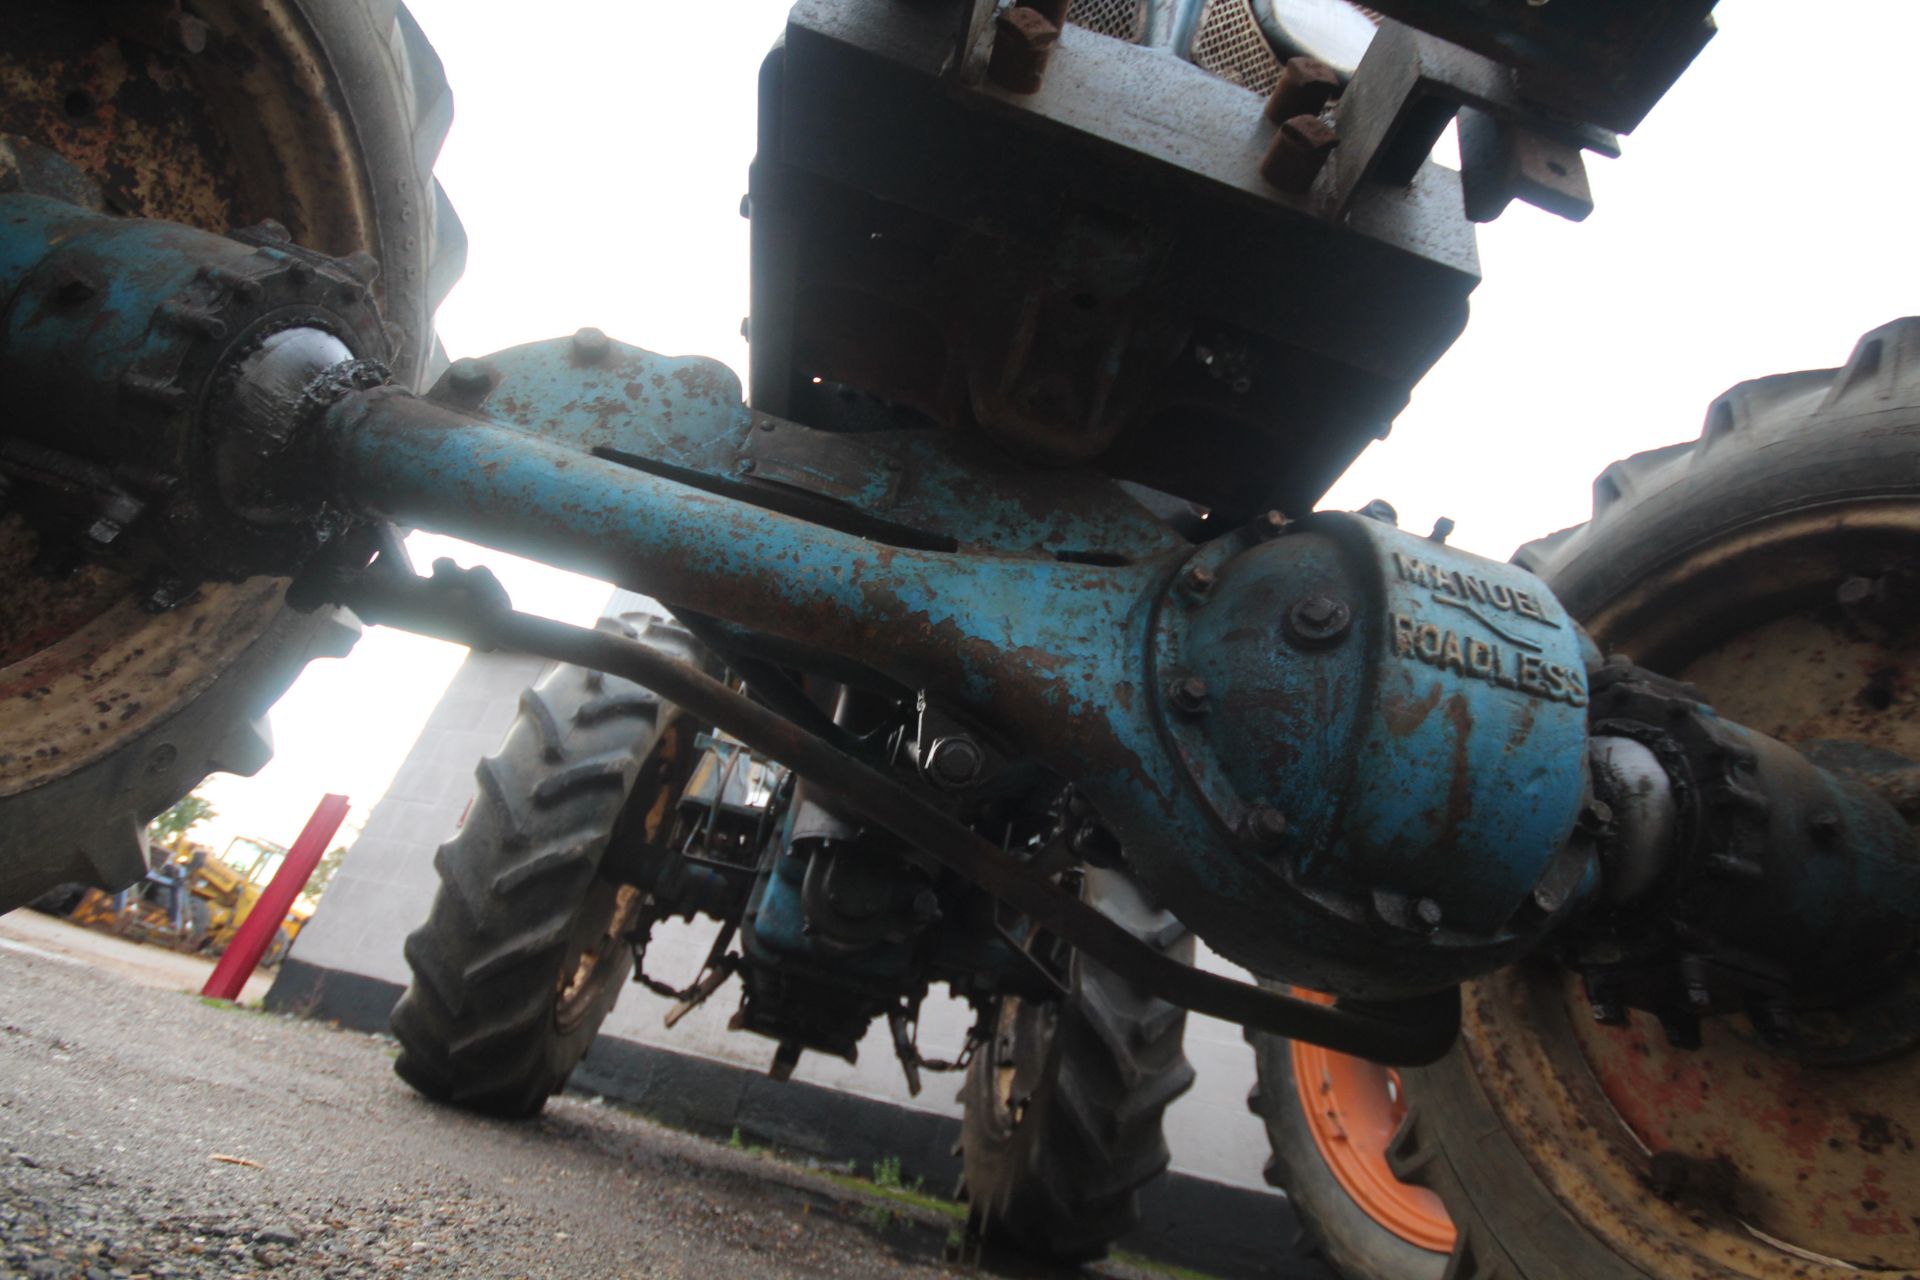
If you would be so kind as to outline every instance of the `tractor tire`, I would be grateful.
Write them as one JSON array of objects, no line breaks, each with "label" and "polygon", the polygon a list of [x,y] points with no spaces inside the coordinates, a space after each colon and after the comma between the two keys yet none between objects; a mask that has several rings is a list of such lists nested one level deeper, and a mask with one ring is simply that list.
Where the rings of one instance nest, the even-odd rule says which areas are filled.
[{"label": "tractor tire", "polygon": [[[638,892],[601,873],[615,844],[651,841],[672,814],[674,799],[696,760],[694,723],[639,685],[565,664],[551,670],[528,691],[500,749],[477,766],[478,794],[460,832],[439,848],[434,861],[442,881],[426,922],[406,939],[404,952],[414,978],[390,1017],[401,1051],[395,1069],[411,1086],[432,1099],[500,1117],[536,1115],[577,1066],[628,977],[634,960],[628,938],[642,905]],[[685,660],[694,660],[692,641],[679,627],[646,618],[635,624],[607,619],[600,623]]]},{"label": "tractor tire", "polygon": [[[1436,1204],[1407,1206],[1406,1201],[1432,1194],[1417,1188],[1371,1186],[1366,1201],[1356,1194],[1355,1179],[1366,1177],[1362,1171],[1335,1170],[1306,1111],[1308,1093],[1301,1088],[1301,1046],[1281,1037],[1250,1031],[1247,1037],[1255,1053],[1256,1085],[1248,1098],[1248,1108],[1261,1118],[1268,1134],[1271,1156],[1263,1172],[1268,1183],[1285,1193],[1302,1232],[1293,1249],[1323,1261],[1345,1280],[1439,1280],[1445,1271],[1452,1234]],[[1349,1123],[1340,1140],[1352,1141],[1365,1135],[1380,1140],[1375,1156],[1384,1163],[1390,1126],[1366,1127]],[[1383,1078],[1369,1081],[1362,1067],[1363,1084],[1386,1086],[1384,1069],[1371,1068]],[[1381,1195],[1392,1197],[1397,1214],[1379,1205]],[[1320,1055],[1307,1056],[1308,1070]],[[1388,1111],[1383,1095],[1380,1110]]]},{"label": "tractor tire", "polygon": [[285,959],[292,945],[292,937],[283,926],[278,928],[259,962],[258,967],[262,969],[272,969],[278,967]]},{"label": "tractor tire", "polygon": [[84,898],[90,886],[72,882],[66,882],[57,885],[36,897],[24,905],[37,912],[58,917],[68,917]]},{"label": "tractor tire", "polygon": [[[1195,1075],[1182,1049],[1186,1011],[1147,994],[1078,952],[1072,959],[1071,995],[1044,1005],[1004,997],[999,1003],[993,1041],[976,1050],[963,1084],[963,1190],[970,1207],[970,1230],[985,1247],[1053,1263],[1074,1264],[1100,1259],[1139,1219],[1137,1191],[1166,1168],[1170,1157],[1161,1126],[1165,1108],[1189,1088]],[[1085,900],[1163,952],[1190,963],[1194,941],[1185,926],[1149,902],[1132,882],[1116,871],[1088,870],[1082,892]]]},{"label": "tractor tire", "polygon": [[[1459,1231],[1449,1276],[1467,1280],[1642,1280],[1683,1275],[1708,1280],[1827,1280],[1920,1270],[1920,1249],[1904,1215],[1889,1229],[1877,1210],[1920,1205],[1920,1165],[1905,1148],[1883,1148],[1857,1127],[1864,1116],[1900,1135],[1916,1128],[1920,1054],[1910,1047],[1878,1060],[1810,1070],[1761,1044],[1738,1017],[1709,1019],[1704,1048],[1674,1051],[1643,1014],[1621,1028],[1596,1027],[1574,980],[1546,965],[1525,964],[1468,985],[1462,1039],[1443,1061],[1403,1075],[1411,1107],[1391,1152],[1397,1173],[1441,1196]],[[1716,712],[1792,743],[1844,739],[1920,758],[1915,646],[1898,597],[1920,567],[1920,319],[1904,319],[1865,334],[1844,368],[1777,375],[1737,385],[1713,403],[1699,440],[1637,455],[1609,467],[1595,482],[1592,520],[1523,547],[1514,559],[1543,578],[1606,651],[1699,686]],[[1864,621],[1844,615],[1842,583],[1872,580],[1893,584],[1888,612]],[[1713,1178],[1663,1183],[1651,1150],[1716,1172]],[[1695,1150],[1688,1136],[1711,1131],[1719,1151]],[[1658,1127],[1679,1111],[1692,1131]]]},{"label": "tractor tire", "polygon": [[[382,263],[374,288],[396,344],[390,359],[399,382],[423,388],[443,364],[433,334],[432,315],[464,267],[466,238],[431,169],[452,118],[452,97],[438,58],[410,14],[393,0],[207,0],[168,28],[166,14],[147,6],[74,6],[59,0],[22,0],[0,34],[0,132],[66,155],[116,213],[181,221],[220,232],[268,217],[281,221],[296,241],[340,257],[364,249]],[[0,913],[68,880],[118,890],[146,872],[144,824],[214,772],[254,774],[273,754],[265,713],[312,659],[344,656],[359,635],[351,615],[332,610],[297,615],[282,603],[284,583],[267,578],[205,587],[194,602],[150,619],[139,612],[133,583],[92,565],[59,583],[34,570],[38,540],[20,515],[0,513],[0,587],[15,617],[73,614],[73,631],[53,638],[0,634],[0,684],[21,685],[40,663],[61,674],[34,700],[15,697],[0,713]],[[61,102],[97,103],[79,123],[62,116]],[[49,745],[48,724],[87,737]],[[93,723],[109,703],[127,714]]]}]

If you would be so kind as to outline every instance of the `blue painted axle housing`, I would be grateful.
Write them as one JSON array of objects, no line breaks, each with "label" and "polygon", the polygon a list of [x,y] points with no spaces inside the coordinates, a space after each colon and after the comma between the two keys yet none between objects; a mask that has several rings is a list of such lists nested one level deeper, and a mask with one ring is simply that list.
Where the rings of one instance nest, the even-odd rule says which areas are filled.
[{"label": "blue painted axle housing", "polygon": [[[98,464],[132,455],[188,478],[178,503],[157,492],[149,520],[178,558],[211,546],[202,575],[297,569],[316,542],[286,535],[355,514],[443,532],[600,575],[794,653],[828,655],[893,681],[1079,787],[1118,839],[1130,870],[1218,950],[1258,972],[1346,995],[1384,997],[1440,988],[1496,965],[1534,941],[1572,896],[1563,854],[1586,790],[1581,637],[1561,609],[1531,576],[1352,515],[1261,521],[1196,545],[1143,515],[1139,499],[1093,472],[1037,473],[985,457],[951,431],[836,436],[748,411],[733,376],[714,362],[664,359],[596,337],[461,363],[426,400],[389,387],[294,401],[268,415],[269,434],[240,430],[222,395],[260,346],[291,325],[324,329],[357,353],[365,285],[290,248],[90,215],[28,196],[0,197],[0,276],[9,291],[1,362],[36,414],[14,431]],[[231,507],[253,492],[287,496],[268,524],[238,519]],[[73,278],[99,280],[95,293],[74,303]],[[142,395],[151,376],[176,389]]]}]

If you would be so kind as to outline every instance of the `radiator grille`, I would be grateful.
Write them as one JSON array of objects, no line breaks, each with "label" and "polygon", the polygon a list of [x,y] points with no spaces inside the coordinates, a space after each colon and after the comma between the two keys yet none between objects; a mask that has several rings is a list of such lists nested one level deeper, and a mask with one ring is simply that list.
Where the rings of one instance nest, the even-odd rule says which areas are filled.
[{"label": "radiator grille", "polygon": [[1102,34],[1137,44],[1144,35],[1147,0],[1072,0],[1067,16],[1067,21]]},{"label": "radiator grille", "polygon": [[1247,0],[1208,0],[1193,41],[1192,59],[1195,64],[1216,75],[1264,95],[1270,93],[1279,76],[1281,67]]}]

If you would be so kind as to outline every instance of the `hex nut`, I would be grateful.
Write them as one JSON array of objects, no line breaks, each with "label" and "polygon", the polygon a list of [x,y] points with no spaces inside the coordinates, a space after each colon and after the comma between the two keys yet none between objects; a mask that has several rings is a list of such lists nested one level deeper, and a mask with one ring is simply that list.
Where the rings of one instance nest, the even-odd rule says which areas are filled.
[{"label": "hex nut", "polygon": [[1249,809],[1243,820],[1243,831],[1250,839],[1264,846],[1271,846],[1280,842],[1286,835],[1289,824],[1284,814],[1273,806],[1259,805]]},{"label": "hex nut", "polygon": [[1311,649],[1325,647],[1338,643],[1350,629],[1352,618],[1351,608],[1343,601],[1324,594],[1316,593],[1299,599],[1289,608],[1285,622],[1285,633],[1296,647]]},{"label": "hex nut", "polygon": [[1206,710],[1209,691],[1206,681],[1194,675],[1173,680],[1168,687],[1167,696],[1176,709],[1189,714],[1197,714]]},{"label": "hex nut", "polygon": [[1292,118],[1304,115],[1318,116],[1333,99],[1340,95],[1342,85],[1338,72],[1322,60],[1308,56],[1298,56],[1287,60],[1263,109],[1264,116],[1272,124],[1279,125]]},{"label": "hex nut", "polygon": [[978,780],[986,764],[985,753],[975,740],[964,734],[937,739],[930,747],[925,768],[927,778],[942,789],[957,789],[966,787]]},{"label": "hex nut", "polygon": [[1298,195],[1308,191],[1338,143],[1338,137],[1332,125],[1317,115],[1300,115],[1285,120],[1259,164],[1262,179],[1279,190]]}]

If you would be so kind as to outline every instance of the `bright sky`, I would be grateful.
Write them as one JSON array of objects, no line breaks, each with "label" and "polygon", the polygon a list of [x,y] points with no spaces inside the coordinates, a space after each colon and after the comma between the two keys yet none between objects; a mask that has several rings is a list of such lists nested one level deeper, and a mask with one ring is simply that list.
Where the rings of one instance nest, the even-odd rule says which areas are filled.
[{"label": "bright sky", "polygon": [[[1721,0],[1719,36],[1612,161],[1590,163],[1597,211],[1574,226],[1518,205],[1480,235],[1484,275],[1467,333],[1422,385],[1388,441],[1371,449],[1333,490],[1327,505],[1349,507],[1386,497],[1418,531],[1443,514],[1459,522],[1453,543],[1503,560],[1523,541],[1586,518],[1593,475],[1621,455],[1696,436],[1707,401],[1738,380],[1770,372],[1841,363],[1862,331],[1920,307],[1920,257],[1913,248],[1920,182],[1907,135],[1911,50],[1920,47],[1920,5],[1882,0]],[[443,58],[457,98],[457,119],[437,169],[472,238],[467,274],[439,315],[449,352],[473,356],[589,326],[660,353],[713,355],[745,373],[748,242],[737,211],[753,149],[756,68],[781,28],[787,0],[729,0],[724,6],[641,0],[412,0],[411,7]],[[222,815],[199,834],[220,844],[237,833],[290,841],[323,791],[349,794],[356,825],[384,790],[465,651],[401,633],[371,628],[348,660],[315,664],[271,714],[279,755],[255,779],[217,778],[205,790]],[[520,607],[580,622],[597,615],[605,587],[518,560],[417,535],[410,545],[422,566],[438,553],[491,564]]]}]

